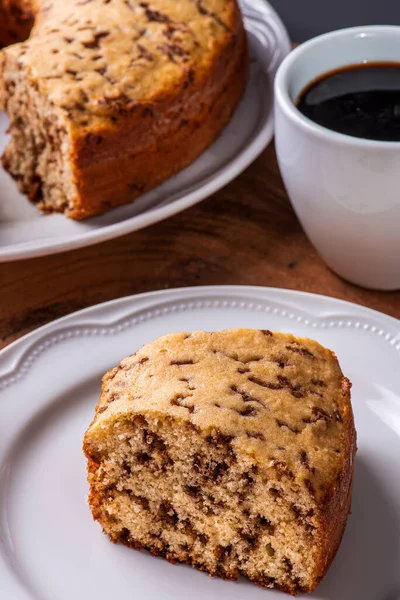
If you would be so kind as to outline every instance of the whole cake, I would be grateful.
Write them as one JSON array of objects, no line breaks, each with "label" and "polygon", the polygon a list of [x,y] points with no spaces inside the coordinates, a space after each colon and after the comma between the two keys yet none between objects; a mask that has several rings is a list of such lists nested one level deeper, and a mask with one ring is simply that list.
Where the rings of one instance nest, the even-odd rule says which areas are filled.
[{"label": "whole cake", "polygon": [[0,106],[9,116],[11,138],[3,157],[3,165],[17,181],[20,188],[41,210],[62,212],[73,219],[81,219],[129,202],[187,166],[215,140],[229,121],[245,90],[248,73],[248,57],[246,39],[240,12],[235,0],[27,0],[7,0],[1,5],[0,45],[25,37],[35,15],[35,23],[28,40],[5,48],[0,53]]},{"label": "whole cake", "polygon": [[93,515],[114,542],[120,542],[138,549],[145,548],[172,561],[188,563],[211,574],[235,580],[241,573],[259,585],[292,593],[312,591],[324,576],[339,546],[350,507],[356,438],[350,399],[350,382],[343,376],[335,355],[314,341],[268,331],[239,329],[213,333],[171,334],[147,345],[105,375],[95,418],[85,435],[84,451],[88,460],[89,501]]}]

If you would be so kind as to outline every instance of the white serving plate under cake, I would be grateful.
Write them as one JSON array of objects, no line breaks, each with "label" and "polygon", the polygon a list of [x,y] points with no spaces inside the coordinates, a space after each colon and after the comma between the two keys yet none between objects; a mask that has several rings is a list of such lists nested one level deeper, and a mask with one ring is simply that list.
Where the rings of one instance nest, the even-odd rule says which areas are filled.
[{"label": "white serving plate under cake", "polygon": [[[60,215],[43,215],[18,192],[15,182],[0,168],[0,262],[46,255],[70,250],[108,240],[143,228],[176,214],[210,196],[233,179],[252,163],[272,139],[274,127],[273,118],[273,78],[279,65],[290,49],[290,42],[285,28],[275,12],[266,0],[240,0],[250,44],[252,60],[250,78],[246,94],[233,119],[220,138],[191,166],[132,204],[115,209],[106,214],[80,222],[75,222]],[[6,143],[7,117],[0,112],[0,154]]]},{"label": "white serving plate under cake", "polygon": [[263,328],[311,337],[336,352],[344,373],[353,382],[352,399],[358,438],[352,510],[339,551],[325,579],[311,596],[315,600],[398,600],[400,592],[400,322],[383,314],[352,304],[321,296],[277,289],[233,286],[215,286],[163,291],[125,298],[90,308],[54,322],[33,332],[0,352],[0,600],[189,600],[284,600],[285,594],[259,588],[243,579],[235,583],[210,578],[205,574],[183,565],[172,565],[147,553],[112,544],[93,520],[87,502],[86,461],[81,448],[84,432],[92,418],[100,390],[101,376],[125,356],[165,333],[201,329],[210,331],[236,327]]}]

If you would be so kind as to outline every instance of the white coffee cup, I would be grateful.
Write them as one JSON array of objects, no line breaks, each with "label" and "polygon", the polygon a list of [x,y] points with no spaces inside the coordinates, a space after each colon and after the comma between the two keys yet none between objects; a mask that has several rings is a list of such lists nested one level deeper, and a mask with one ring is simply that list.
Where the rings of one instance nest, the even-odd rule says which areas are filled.
[{"label": "white coffee cup", "polygon": [[381,61],[400,62],[400,27],[384,26],[366,26],[335,31],[315,38],[303,44],[288,55],[279,68],[275,81],[276,149],[280,168],[289,197],[307,235],[329,267],[345,279],[363,287],[385,290],[400,289],[400,142],[386,142],[360,139],[332,131],[317,124],[305,117],[295,106],[296,100],[307,84],[325,73],[347,65]]}]

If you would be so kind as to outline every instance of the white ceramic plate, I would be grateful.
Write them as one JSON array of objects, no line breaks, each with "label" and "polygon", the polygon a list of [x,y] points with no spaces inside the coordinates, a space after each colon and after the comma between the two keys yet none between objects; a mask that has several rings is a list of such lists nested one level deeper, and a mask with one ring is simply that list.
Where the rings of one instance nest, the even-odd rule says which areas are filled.
[{"label": "white ceramic plate", "polygon": [[212,330],[239,326],[280,330],[313,337],[337,352],[345,374],[353,381],[353,400],[359,447],[357,458],[352,511],[341,547],[328,575],[312,597],[321,600],[397,600],[400,587],[400,322],[384,315],[355,305],[315,295],[263,288],[221,286],[164,291],[127,298],[93,307],[57,321],[26,336],[0,352],[0,600],[109,600],[113,598],[159,600],[241,600],[283,599],[281,593],[262,590],[246,581],[234,583],[213,579],[186,566],[175,566],[149,555],[111,544],[91,517],[86,501],[85,461],[81,449],[83,434],[93,416],[102,374],[144,344],[168,332],[199,329]]},{"label": "white ceramic plate", "polygon": [[[44,216],[18,192],[14,181],[0,168],[0,262],[56,253],[97,243],[135,231],[167,218],[195,204],[214,193],[233,179],[252,163],[270,142],[273,136],[272,83],[277,68],[290,49],[289,38],[283,25],[276,13],[265,0],[241,0],[252,57],[251,74],[246,94],[233,119],[220,138],[191,166],[133,203],[113,210],[104,215],[79,222],[74,222],[61,215]],[[6,132],[7,124],[6,116],[0,113],[0,155],[7,140]]]}]

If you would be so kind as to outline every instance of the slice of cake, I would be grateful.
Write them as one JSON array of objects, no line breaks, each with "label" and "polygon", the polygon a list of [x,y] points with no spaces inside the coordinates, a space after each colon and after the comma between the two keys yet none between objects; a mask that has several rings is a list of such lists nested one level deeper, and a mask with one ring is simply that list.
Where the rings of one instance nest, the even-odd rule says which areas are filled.
[{"label": "slice of cake", "polygon": [[150,343],[105,375],[95,418],[85,435],[84,450],[88,460],[89,501],[93,515],[114,542],[120,542],[138,549],[145,548],[170,560],[188,563],[211,574],[233,579],[243,574],[259,585],[292,593],[312,591],[324,576],[339,546],[350,507],[356,438],[350,398],[350,382],[344,377],[334,354],[314,341],[268,331],[238,329],[211,333],[200,332],[171,334]]}]

